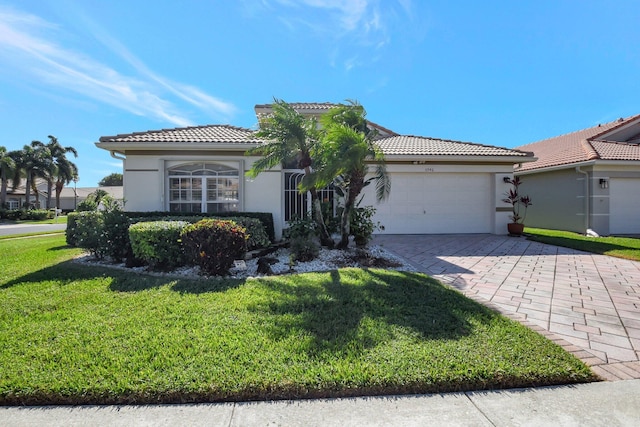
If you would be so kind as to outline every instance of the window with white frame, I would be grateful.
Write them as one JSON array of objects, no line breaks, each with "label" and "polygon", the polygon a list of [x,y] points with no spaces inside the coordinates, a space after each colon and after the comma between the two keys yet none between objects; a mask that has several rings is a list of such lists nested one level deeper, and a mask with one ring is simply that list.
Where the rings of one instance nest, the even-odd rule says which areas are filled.
[{"label": "window with white frame", "polygon": [[239,169],[225,164],[210,162],[200,162],[180,165],[168,169],[169,195],[169,210],[173,212],[191,212],[195,213],[206,212],[210,213],[238,211],[240,206],[239,197]]}]

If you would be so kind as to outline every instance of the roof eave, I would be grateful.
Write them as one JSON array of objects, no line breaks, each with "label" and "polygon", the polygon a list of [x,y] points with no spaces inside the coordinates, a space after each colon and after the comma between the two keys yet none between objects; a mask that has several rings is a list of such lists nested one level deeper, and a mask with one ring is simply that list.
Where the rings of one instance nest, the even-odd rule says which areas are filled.
[{"label": "roof eave", "polygon": [[567,169],[574,169],[577,167],[588,166],[596,164],[602,162],[599,160],[588,160],[590,161],[585,161],[544,167],[534,169],[524,170],[514,170],[514,174],[519,175],[526,175],[536,173],[546,172],[550,172]]},{"label": "roof eave", "polygon": [[453,162],[476,163],[480,162],[503,163],[512,163],[510,164],[530,162],[537,160],[537,158],[530,156],[513,156],[509,155],[501,156],[464,155],[425,155],[416,154],[412,155],[384,155],[386,161],[408,161],[431,162]]},{"label": "roof eave", "polygon": [[224,143],[182,142],[146,142],[142,143],[122,142],[108,142],[96,142],[95,145],[99,148],[109,151],[117,151],[125,153],[128,151],[153,150],[171,150],[192,151],[208,150],[223,151],[246,151],[259,145],[258,142]]}]

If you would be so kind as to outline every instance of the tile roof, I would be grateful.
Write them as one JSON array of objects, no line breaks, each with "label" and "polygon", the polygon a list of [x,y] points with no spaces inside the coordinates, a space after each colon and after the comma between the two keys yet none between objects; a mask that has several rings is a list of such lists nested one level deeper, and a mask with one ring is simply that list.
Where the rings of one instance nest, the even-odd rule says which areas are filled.
[{"label": "tile roof", "polygon": [[532,153],[510,149],[474,143],[415,136],[403,136],[399,135],[378,139],[376,142],[386,156],[399,155],[434,156],[504,156],[531,157]]},{"label": "tile roof", "polygon": [[[621,118],[609,123],[599,125],[585,129],[517,147],[520,150],[533,152],[537,160],[529,163],[523,164],[519,171],[531,170],[557,166],[568,165],[593,160],[640,160],[640,144],[636,143],[640,129],[640,114],[625,119]],[[609,138],[617,131],[630,126],[639,126],[636,133],[631,132],[631,137],[626,141],[615,141],[604,139]]]},{"label": "tile roof", "polygon": [[180,128],[166,129],[115,135],[116,136],[104,136],[99,139],[100,143],[118,142],[121,143],[223,143],[254,144],[261,141],[254,136],[255,131],[249,129],[227,125],[206,125],[202,126],[197,126]]},{"label": "tile roof", "polygon": [[[340,104],[328,102],[320,103],[303,103],[296,102],[287,104],[294,108],[293,109],[297,111],[303,110],[328,110],[335,107],[339,106]],[[254,106],[256,110],[261,109],[271,109],[273,104],[258,104]]]}]

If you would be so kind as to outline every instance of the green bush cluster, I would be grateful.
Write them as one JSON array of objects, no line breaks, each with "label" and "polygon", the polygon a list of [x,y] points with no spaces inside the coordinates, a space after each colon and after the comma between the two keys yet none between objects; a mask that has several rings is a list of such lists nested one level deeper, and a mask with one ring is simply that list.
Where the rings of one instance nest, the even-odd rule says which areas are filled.
[{"label": "green bush cluster", "polygon": [[153,269],[161,269],[168,270],[185,264],[185,256],[180,243],[180,236],[182,231],[189,223],[185,221],[153,221],[151,222],[141,222],[131,225],[128,230],[132,250],[135,257],[145,262]]},{"label": "green bush cluster", "polygon": [[[218,218],[229,219],[241,217],[244,218],[254,218],[259,220],[262,224],[268,236],[270,242],[275,242],[275,228],[272,214],[263,212],[219,212],[215,213],[197,213],[197,220],[205,218]],[[157,211],[147,212],[127,211],[126,214],[131,218],[139,221],[154,220],[166,220],[170,218],[173,220],[188,220],[189,217],[196,217],[193,213],[169,212]]]},{"label": "green bush cluster", "polygon": [[[107,251],[105,246],[101,244],[101,239],[104,229],[104,216],[101,212],[93,211],[78,212],[72,220],[74,224],[74,232],[71,238],[75,246],[80,247],[86,250],[98,259],[102,259],[105,255]],[[67,242],[69,242],[69,234],[67,234]],[[69,217],[67,220],[69,224]]]},{"label": "green bush cluster", "polygon": [[183,230],[181,238],[187,259],[200,267],[201,272],[210,275],[225,275],[233,265],[234,260],[243,259],[246,252],[246,229],[232,221],[216,219],[205,219],[193,224],[189,225]]},{"label": "green bush cluster", "polygon": [[32,210],[14,209],[10,210],[4,209],[0,209],[0,219],[19,220],[42,220],[51,219],[55,216],[55,212],[51,210],[41,209],[30,209]]},{"label": "green bush cluster", "polygon": [[292,260],[304,262],[313,260],[319,255],[320,247],[317,236],[317,230],[315,222],[310,218],[295,218],[289,221],[289,227],[287,230],[287,236],[290,240],[290,249]]},{"label": "green bush cluster", "polygon": [[101,238],[101,244],[105,247],[103,251],[105,255],[118,262],[124,259],[130,259],[133,254],[129,238],[129,233],[130,219],[121,211],[117,211],[103,212],[103,224],[104,228]]}]

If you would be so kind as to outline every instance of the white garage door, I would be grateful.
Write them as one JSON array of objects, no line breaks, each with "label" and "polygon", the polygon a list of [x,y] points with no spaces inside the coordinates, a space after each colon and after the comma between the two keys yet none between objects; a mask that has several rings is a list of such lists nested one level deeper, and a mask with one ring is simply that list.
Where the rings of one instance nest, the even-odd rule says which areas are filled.
[{"label": "white garage door", "polygon": [[631,178],[612,178],[609,183],[610,193],[610,234],[640,234],[640,180]]},{"label": "white garage door", "polygon": [[389,200],[377,206],[376,218],[385,227],[384,234],[437,234],[460,233],[490,233],[492,229],[492,208],[493,204],[490,174],[472,173],[466,174],[454,173],[402,174],[391,174],[392,184]]}]

